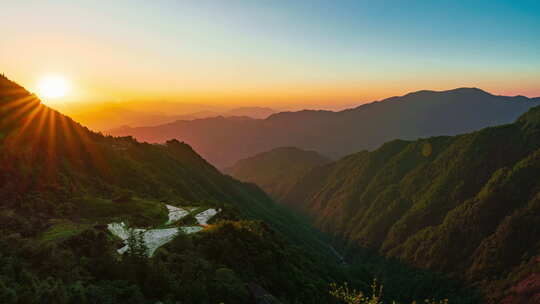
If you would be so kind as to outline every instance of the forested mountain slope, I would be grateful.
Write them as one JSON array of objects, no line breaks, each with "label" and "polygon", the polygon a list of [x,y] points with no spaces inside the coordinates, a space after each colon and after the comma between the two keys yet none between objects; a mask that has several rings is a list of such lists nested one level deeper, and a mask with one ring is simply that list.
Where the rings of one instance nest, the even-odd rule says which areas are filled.
[{"label": "forested mountain slope", "polygon": [[[6,203],[18,205],[18,196],[27,196],[35,191],[38,197],[48,192],[83,193],[106,195],[127,189],[139,196],[179,202],[190,201],[203,201],[227,203],[243,206],[246,212],[256,212],[257,207],[272,206],[271,201],[255,187],[247,186],[222,174],[193,151],[187,144],[172,140],[162,145],[155,145],[140,143],[129,137],[120,138],[106,137],[90,131],[67,117],[41,104],[37,98],[15,84],[2,78],[0,129],[2,153],[2,169],[1,173],[2,194],[13,196],[2,200]],[[64,206],[65,211],[73,209],[75,203],[69,197],[50,198],[46,200],[51,208],[49,212],[60,212],[58,206]]]},{"label": "forested mountain slope", "polygon": [[162,142],[174,138],[187,142],[211,163],[221,168],[232,166],[237,161],[279,147],[292,146],[307,150],[312,150],[334,159],[366,149],[375,149],[385,142],[396,139],[414,139],[425,137],[443,135],[453,135],[511,122],[526,111],[540,102],[538,98],[496,96],[475,88],[461,88],[447,91],[421,91],[362,105],[355,108],[337,112],[307,110],[295,112],[280,112],[265,119],[235,118],[218,117],[188,121],[180,121],[152,127],[124,128],[111,131],[111,134],[120,136],[131,135],[141,141]]},{"label": "forested mountain slope", "polygon": [[[180,301],[188,303],[245,303],[250,300],[246,283],[261,286],[285,303],[303,302],[311,303],[330,298],[326,288],[331,280],[346,279],[341,271],[333,272],[335,262],[323,263],[323,257],[333,256],[315,233],[295,216],[279,208],[256,186],[242,183],[222,174],[198,155],[186,144],[173,140],[161,145],[140,143],[129,137],[121,138],[106,137],[90,131],[67,117],[41,104],[38,98],[0,75],[0,274],[0,303],[154,303],[158,301],[173,303]],[[121,259],[115,251],[122,244],[105,229],[110,221],[123,221],[140,226],[157,226],[167,218],[163,202],[179,206],[211,206],[222,210],[210,227],[192,236],[179,236],[149,260],[130,253]]]},{"label": "forested mountain slope", "polygon": [[496,303],[506,296],[512,297],[510,286],[517,285],[520,281],[527,282],[528,304],[538,298],[538,280],[540,247],[540,107],[534,107],[512,124],[486,128],[476,132],[452,137],[434,137],[411,141],[397,140],[389,142],[373,152],[364,151],[346,157],[334,163],[316,167],[295,185],[282,201],[310,214],[318,227],[343,241],[344,247],[353,248],[357,246],[373,249],[389,257],[394,257],[420,267],[450,274],[455,277],[465,279],[472,285],[480,286],[491,303]]},{"label": "forested mountain slope", "polygon": [[249,158],[238,161],[234,166],[224,169],[224,172],[242,181],[255,183],[275,199],[279,200],[290,191],[292,186],[305,175],[308,171],[314,167],[328,163],[330,160],[314,151],[307,151],[292,147],[280,147],[267,152],[261,153]]}]

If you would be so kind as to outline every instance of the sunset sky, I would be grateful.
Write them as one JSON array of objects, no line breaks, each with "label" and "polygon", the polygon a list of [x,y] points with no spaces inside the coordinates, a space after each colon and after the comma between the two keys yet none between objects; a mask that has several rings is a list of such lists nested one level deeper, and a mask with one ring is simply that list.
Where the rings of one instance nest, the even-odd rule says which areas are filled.
[{"label": "sunset sky", "polygon": [[117,102],[175,102],[212,104],[222,106],[268,106],[276,108],[321,107],[329,108],[365,102],[422,89],[444,90],[459,87],[478,87],[496,94],[540,96],[540,1],[256,1],[204,1],[144,1],[20,0],[1,3],[0,72],[36,92],[43,77],[62,77],[70,86],[64,97],[42,98],[50,104],[63,104]]}]

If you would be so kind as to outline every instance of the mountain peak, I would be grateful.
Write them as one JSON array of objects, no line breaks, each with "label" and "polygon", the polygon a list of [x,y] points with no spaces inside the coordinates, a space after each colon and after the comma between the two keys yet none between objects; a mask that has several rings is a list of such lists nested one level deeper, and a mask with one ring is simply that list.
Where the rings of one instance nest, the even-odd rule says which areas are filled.
[{"label": "mountain peak", "polygon": [[401,97],[416,97],[423,96],[444,95],[451,95],[456,94],[468,96],[482,95],[487,96],[493,96],[493,95],[479,88],[473,87],[462,87],[453,89],[441,91],[427,90],[422,90],[409,93]]},{"label": "mountain peak", "polygon": [[[471,93],[484,94],[493,95],[479,88],[475,87],[461,87],[459,88],[458,88],[446,91],[447,92],[456,92]],[[443,92],[445,92],[444,90]]]}]

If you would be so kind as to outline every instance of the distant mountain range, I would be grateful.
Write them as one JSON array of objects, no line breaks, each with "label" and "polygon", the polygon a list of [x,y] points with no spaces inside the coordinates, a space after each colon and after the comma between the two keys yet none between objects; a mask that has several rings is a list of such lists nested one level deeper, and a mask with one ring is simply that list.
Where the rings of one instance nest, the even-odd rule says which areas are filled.
[{"label": "distant mountain range", "polygon": [[[289,149],[278,149],[238,162],[236,166],[226,171],[241,179],[256,182],[272,194],[277,185],[282,189],[288,189],[288,193],[279,192],[278,200],[310,215],[318,228],[333,235],[354,256],[357,245],[417,266],[448,274],[480,288],[488,303],[536,303],[540,297],[540,168],[540,107],[534,107],[512,124],[486,128],[479,131],[451,137],[447,136],[432,137],[413,141],[396,140],[386,143],[373,152],[363,151],[345,157],[336,162],[303,168],[307,173],[301,176],[292,164],[290,168],[283,166],[283,160],[307,158],[307,152],[302,153]],[[261,168],[272,168],[267,175]]]},{"label": "distant mountain range", "polygon": [[[178,109],[177,111],[185,114],[165,114],[157,112],[138,110],[130,110],[130,108],[119,105],[104,105],[96,109],[92,108],[75,111],[70,114],[74,119],[83,124],[96,131],[105,131],[128,126],[132,127],[149,126],[164,124],[180,120],[190,120],[221,116],[228,117],[242,116],[257,119],[263,119],[277,112],[269,108],[263,107],[241,107],[228,110],[219,111],[215,110],[202,110],[194,112],[188,112],[184,113],[190,105],[186,105]],[[193,107],[205,107],[201,105],[193,105]],[[169,109],[175,105],[168,104]]]},{"label": "distant mountain range", "polygon": [[292,147],[282,147],[266,152],[258,154],[254,156],[237,162],[234,166],[224,169],[224,172],[242,181],[254,183],[259,186],[274,198],[278,200],[283,199],[285,195],[291,191],[292,186],[314,167],[331,162],[329,159],[314,151],[307,151]]},{"label": "distant mountain range", "polygon": [[390,140],[397,139],[413,139],[438,135],[452,135],[469,132],[485,127],[512,122],[520,115],[540,102],[540,98],[496,96],[476,88],[461,88],[447,91],[420,91],[367,104],[354,108],[337,112],[308,110],[293,112],[281,112],[264,119],[215,117],[188,121],[182,120],[156,126],[135,128],[127,127],[111,130],[110,134],[120,136],[132,135],[139,140],[150,142],[164,142],[172,137],[187,142],[206,159],[215,165],[222,168],[231,166],[237,161],[278,147],[293,146],[303,149],[315,151],[334,159],[365,149],[373,149]]}]

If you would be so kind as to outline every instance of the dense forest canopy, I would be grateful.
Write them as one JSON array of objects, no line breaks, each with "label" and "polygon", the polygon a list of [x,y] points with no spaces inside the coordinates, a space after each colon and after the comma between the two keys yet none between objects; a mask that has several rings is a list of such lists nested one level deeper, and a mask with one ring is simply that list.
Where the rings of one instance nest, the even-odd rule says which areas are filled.
[{"label": "dense forest canopy", "polygon": [[280,147],[267,152],[261,153],[249,158],[238,161],[234,166],[223,169],[224,172],[242,181],[254,183],[260,187],[274,199],[279,200],[290,191],[292,186],[312,168],[323,164],[330,163],[329,159],[314,151],[307,151],[292,147]]},{"label": "dense forest canopy", "polygon": [[[421,268],[441,272],[466,281],[471,286],[478,286],[490,303],[498,303],[504,298],[505,303],[534,303],[539,288],[540,228],[540,107],[534,107],[511,124],[487,128],[464,135],[432,137],[414,141],[396,140],[388,142],[372,152],[364,151],[347,156],[335,162],[312,167],[309,172],[285,185],[290,191],[281,197],[280,202],[309,214],[313,219],[316,226],[335,237],[350,258],[358,257],[358,247],[373,250],[386,257],[395,258]],[[268,162],[257,166],[276,167],[269,158]],[[258,178],[259,173],[244,178]],[[280,174],[287,175],[286,167]],[[243,172],[251,172],[249,166]],[[282,179],[274,182],[288,182]]]}]

